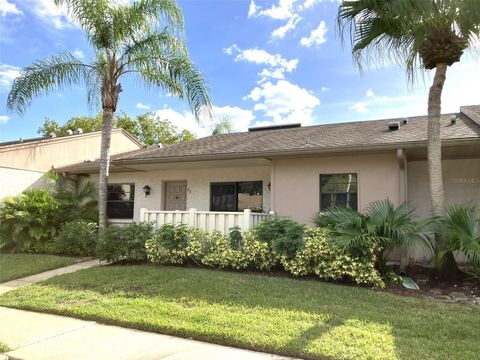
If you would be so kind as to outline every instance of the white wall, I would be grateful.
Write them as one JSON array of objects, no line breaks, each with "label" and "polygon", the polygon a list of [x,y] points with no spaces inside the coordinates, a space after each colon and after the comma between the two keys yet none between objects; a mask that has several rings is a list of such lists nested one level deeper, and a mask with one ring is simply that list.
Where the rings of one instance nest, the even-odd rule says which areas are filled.
[{"label": "white wall", "polygon": [[45,183],[43,178],[44,174],[43,172],[25,170],[3,167],[0,166],[0,201],[7,197],[16,196],[22,192],[30,188],[37,188],[44,187]]},{"label": "white wall", "polygon": [[[162,210],[164,205],[163,200],[163,192],[165,181],[176,181],[187,180],[187,209],[192,208],[199,210],[208,211],[210,204],[210,182],[251,181],[263,181],[263,206],[266,211],[270,210],[270,192],[268,188],[270,181],[270,166],[240,166],[231,168],[224,167],[218,168],[183,170],[162,170],[143,172],[111,173],[109,179],[109,183],[135,183],[135,191],[134,220],[138,221],[140,217],[140,208],[146,208],[150,210]],[[151,186],[151,193],[147,198],[144,194],[142,189],[145,184]],[[94,174],[91,178],[98,179],[98,174]]]}]

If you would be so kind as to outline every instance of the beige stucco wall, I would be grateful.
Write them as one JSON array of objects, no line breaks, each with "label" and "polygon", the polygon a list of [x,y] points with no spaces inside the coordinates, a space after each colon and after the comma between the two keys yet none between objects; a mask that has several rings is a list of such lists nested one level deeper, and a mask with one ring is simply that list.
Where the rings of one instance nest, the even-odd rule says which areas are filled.
[{"label": "beige stucco wall", "polygon": [[[445,160],[442,162],[443,168],[444,189],[446,206],[450,206],[454,204],[465,204],[470,203],[480,206],[480,158],[473,159],[459,159]],[[407,167],[407,178],[408,188],[407,197],[409,205],[415,208],[415,213],[420,217],[425,218],[430,215],[430,202],[427,161],[409,161]],[[409,258],[415,260],[425,260],[430,258],[432,254],[424,248],[417,247],[409,250]],[[464,256],[458,255],[458,260],[464,260]]]},{"label": "beige stucco wall", "polygon": [[14,196],[18,195],[26,189],[31,188],[37,188],[45,186],[44,173],[35,171],[17,169],[2,167],[0,165],[0,201],[7,197]]},{"label": "beige stucco wall", "polygon": [[[465,159],[445,160],[442,162],[443,166],[443,175],[446,206],[457,204],[463,204],[471,202],[480,206],[480,158],[475,159]],[[426,161],[409,161],[407,167],[408,190],[407,195],[408,201],[411,206],[415,207],[415,211],[419,216],[426,217],[430,215],[430,200],[427,163]]]},{"label": "beige stucco wall", "polygon": [[399,178],[400,174],[395,152],[377,155],[362,155],[285,159],[274,161],[274,206],[276,214],[283,216],[289,216],[298,221],[310,225],[312,217],[319,211],[320,195],[320,174],[347,173],[358,173],[358,200],[359,210],[363,210],[371,202],[376,200],[389,199],[397,205],[399,201]]},{"label": "beige stucco wall", "polygon": [[[9,145],[0,147],[0,166],[27,170],[31,170],[45,172],[53,167],[59,167],[76,163],[86,160],[91,160],[99,158],[100,152],[101,132],[68,136],[51,139],[46,139],[39,142]],[[111,147],[112,154],[116,154],[137,149],[141,147],[129,137],[124,134],[120,129],[115,129],[112,134]]]},{"label": "beige stucco wall", "polygon": [[[29,188],[36,187],[42,187],[46,184],[42,179],[43,175],[53,167],[59,167],[80,162],[99,158],[100,150],[101,132],[90,133],[42,140],[38,142],[30,142],[1,146],[0,151],[0,201],[7,196],[15,196]],[[142,147],[120,129],[115,129],[112,134],[111,149],[112,155],[138,149]]]},{"label": "beige stucco wall", "polygon": [[[192,208],[196,208],[197,210],[208,211],[210,204],[210,182],[250,181],[263,181],[263,206],[266,211],[270,211],[270,192],[268,188],[270,181],[270,166],[238,166],[236,167],[226,167],[202,169],[180,170],[162,170],[143,172],[115,173],[110,174],[109,183],[135,183],[135,191],[134,220],[139,222],[140,214],[140,208],[146,208],[150,210],[162,210],[164,205],[163,192],[165,181],[174,181],[187,180],[187,209]],[[152,194],[146,197],[143,192],[143,185],[150,185]],[[92,176],[93,180],[98,180],[98,173]]]}]

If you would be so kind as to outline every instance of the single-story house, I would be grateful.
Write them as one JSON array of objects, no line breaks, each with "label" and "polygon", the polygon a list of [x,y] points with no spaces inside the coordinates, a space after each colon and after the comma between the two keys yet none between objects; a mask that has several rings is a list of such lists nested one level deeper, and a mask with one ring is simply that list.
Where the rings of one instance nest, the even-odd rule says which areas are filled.
[{"label": "single-story house", "polygon": [[[182,222],[195,223],[193,218],[187,219],[189,212],[198,211],[198,218],[212,214],[238,213],[246,210],[266,214],[272,212],[280,216],[288,216],[301,223],[310,224],[315,213],[335,204],[346,204],[361,211],[372,201],[389,199],[396,204],[408,202],[420,216],[428,216],[430,205],[427,166],[427,116],[330,124],[303,127],[298,124],[252,128],[247,132],[224,134],[202,138],[191,142],[165,146],[160,145],[113,156],[110,175],[109,212],[112,221],[172,221],[176,215]],[[441,115],[441,130],[443,145],[443,167],[446,204],[473,202],[480,205],[480,106],[465,106],[457,113]],[[98,176],[99,162],[94,161],[56,168],[58,172],[89,174],[94,179]],[[218,221],[227,221],[223,218],[208,226],[217,226]],[[247,221],[247,226],[259,220]]]},{"label": "single-story house", "polygon": [[[14,141],[0,143],[0,200],[10,196],[15,196],[31,187],[41,187],[45,186],[44,177],[45,173],[55,167],[65,166],[89,159],[94,160],[98,158],[100,153],[101,132],[82,133],[81,129],[71,130],[71,135],[57,137],[54,133],[47,137],[43,137],[31,139],[22,139]],[[112,132],[111,149],[112,154],[122,153],[143,148],[142,144],[125,130],[116,129]]]}]

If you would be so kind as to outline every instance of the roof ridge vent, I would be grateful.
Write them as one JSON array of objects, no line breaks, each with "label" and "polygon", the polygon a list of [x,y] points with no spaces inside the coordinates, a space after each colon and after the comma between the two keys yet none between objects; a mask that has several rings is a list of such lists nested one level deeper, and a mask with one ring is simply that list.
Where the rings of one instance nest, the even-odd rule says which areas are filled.
[{"label": "roof ridge vent", "polygon": [[290,124],[273,125],[267,126],[252,127],[248,128],[248,132],[262,131],[273,130],[286,129],[295,128],[299,128],[301,127],[301,123],[292,123]]},{"label": "roof ridge vent", "polygon": [[452,114],[451,116],[450,114],[450,122],[451,124],[455,124],[457,120],[458,116],[456,114]]}]

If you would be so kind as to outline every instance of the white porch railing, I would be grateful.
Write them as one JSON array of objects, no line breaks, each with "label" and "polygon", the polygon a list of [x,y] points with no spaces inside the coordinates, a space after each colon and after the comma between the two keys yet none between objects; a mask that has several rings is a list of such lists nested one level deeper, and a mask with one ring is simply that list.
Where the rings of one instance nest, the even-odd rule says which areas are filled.
[{"label": "white porch railing", "polygon": [[210,232],[216,230],[224,234],[228,234],[230,228],[237,226],[243,231],[247,230],[252,228],[263,220],[268,217],[273,216],[273,213],[255,213],[248,209],[241,212],[225,212],[203,211],[198,211],[193,208],[187,211],[165,211],[149,210],[145,208],[140,208],[140,221],[145,222],[153,223],[156,228],[158,228],[165,224],[184,224]]}]

